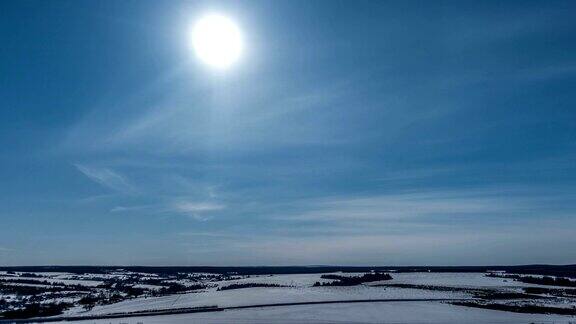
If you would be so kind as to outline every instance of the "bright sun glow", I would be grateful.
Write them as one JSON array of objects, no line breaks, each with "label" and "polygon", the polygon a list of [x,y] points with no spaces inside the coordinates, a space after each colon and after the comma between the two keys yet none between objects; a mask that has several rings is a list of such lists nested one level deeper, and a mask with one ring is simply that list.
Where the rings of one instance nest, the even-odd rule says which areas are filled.
[{"label": "bright sun glow", "polygon": [[242,53],[243,47],[242,35],[238,26],[230,19],[224,16],[216,14],[213,14],[202,17],[194,26],[192,32],[192,44],[195,52],[199,59],[204,63],[215,68],[224,69],[229,67],[239,59]]}]

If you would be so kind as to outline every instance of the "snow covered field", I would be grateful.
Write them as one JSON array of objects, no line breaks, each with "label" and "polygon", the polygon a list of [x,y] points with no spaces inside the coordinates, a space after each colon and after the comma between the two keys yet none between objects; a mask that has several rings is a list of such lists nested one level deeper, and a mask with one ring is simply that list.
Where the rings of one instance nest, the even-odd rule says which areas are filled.
[{"label": "snow covered field", "polygon": [[[31,302],[50,303],[70,303],[55,315],[59,317],[93,317],[85,323],[407,323],[563,323],[576,322],[574,315],[544,315],[542,309],[526,313],[487,309],[450,304],[454,302],[465,301],[479,302],[483,306],[490,303],[508,306],[531,306],[576,309],[576,289],[525,283],[509,278],[489,277],[483,272],[474,273],[392,272],[392,279],[342,285],[322,285],[318,283],[335,283],[338,277],[362,277],[365,273],[250,275],[192,273],[156,274],[119,271],[95,274],[47,273],[0,273],[6,292],[14,286],[27,285],[50,289],[40,295],[25,295],[22,291],[0,294],[0,299],[7,302],[16,310]],[[200,307],[217,307],[217,311],[206,313],[166,314]],[[153,313],[163,311],[162,315],[130,317],[99,320],[103,316],[131,316],[135,312]],[[281,304],[335,302],[339,304],[287,305],[277,306]],[[254,306],[255,308],[230,309],[228,308]],[[37,281],[50,283],[42,285],[33,285]],[[165,290],[176,284],[176,290]],[[526,289],[540,288],[533,293]],[[374,280],[387,279],[378,275]],[[139,290],[137,294],[131,293],[131,289]]]},{"label": "snow covered field", "polygon": [[80,321],[76,323],[112,324],[117,323],[135,324],[139,323],[154,324],[184,324],[189,323],[196,324],[205,323],[209,324],[226,323],[339,323],[480,323],[567,323],[573,323],[576,319],[564,316],[533,314],[522,314],[489,310],[461,307],[435,302],[392,302],[384,303],[309,305],[232,310],[210,313],[185,314],[98,320]]},{"label": "snow covered field", "polygon": [[[321,274],[290,274],[292,275],[256,276],[241,279],[215,282],[215,287],[198,292],[157,297],[133,299],[110,305],[97,306],[82,314],[90,315],[122,312],[205,306],[217,306],[222,307],[277,303],[342,300],[381,299],[412,299],[416,298],[437,299],[451,299],[473,298],[470,293],[458,291],[438,291],[418,289],[372,286],[382,282],[376,282],[363,285],[348,287],[311,287],[316,281],[327,282],[332,280],[320,279]],[[464,288],[497,288],[507,291],[516,287],[537,286],[500,278],[486,277],[484,273],[426,273],[393,273],[393,279],[383,283],[390,284],[406,284],[440,286]],[[236,283],[264,283],[288,286],[279,288],[275,287],[240,289],[219,291],[215,288],[230,285]]]},{"label": "snow covered field", "polygon": [[458,293],[435,292],[412,289],[397,289],[393,288],[387,289],[379,287],[375,288],[365,286],[363,287],[338,287],[282,288],[256,288],[221,291],[210,290],[205,292],[176,295],[161,297],[130,300],[111,305],[97,306],[90,311],[81,313],[86,315],[103,314],[134,311],[157,310],[175,308],[210,306],[228,307],[233,306],[242,306],[277,303],[309,302],[324,301],[348,300],[383,299],[403,299],[426,298],[435,299],[458,298],[470,298],[466,294]]},{"label": "snow covered field", "polygon": [[[387,283],[398,283],[422,285],[444,286],[455,287],[480,288],[501,287],[538,287],[542,285],[524,283],[508,279],[489,277],[487,277],[485,273],[440,273],[418,272],[412,273],[394,273],[392,278],[395,278]],[[562,287],[553,286],[560,289]]]}]

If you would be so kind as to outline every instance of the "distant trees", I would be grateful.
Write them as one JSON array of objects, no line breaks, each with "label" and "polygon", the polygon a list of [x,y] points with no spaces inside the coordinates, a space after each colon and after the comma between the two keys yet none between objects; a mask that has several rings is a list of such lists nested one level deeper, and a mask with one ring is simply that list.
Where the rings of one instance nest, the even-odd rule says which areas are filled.
[{"label": "distant trees", "polygon": [[[59,282],[50,282],[46,280],[23,279],[17,278],[9,278],[7,279],[0,279],[0,293],[20,295],[37,295],[44,292],[50,292],[52,293],[70,290],[79,291],[90,291],[89,287],[78,285],[71,285]],[[23,284],[30,284],[30,286],[26,285],[20,285]]]},{"label": "distant trees", "polygon": [[[199,285],[201,284],[189,286],[174,282],[169,282],[171,283],[167,283],[167,286],[165,286],[161,288],[157,291],[157,294],[172,294],[189,291],[192,290],[203,289],[206,287],[203,285]],[[165,282],[164,285],[166,285],[166,284]]]},{"label": "distant trees", "polygon": [[391,275],[387,273],[376,272],[372,273],[367,273],[360,276],[346,276],[330,274],[320,276],[323,279],[330,279],[335,281],[329,282],[316,282],[312,285],[315,287],[326,286],[353,286],[368,282],[380,281],[389,280],[393,279]]},{"label": "distant trees", "polygon": [[485,275],[488,277],[504,278],[511,279],[525,283],[544,285],[560,286],[567,287],[576,287],[576,281],[571,280],[567,278],[558,277],[542,276],[544,277],[527,276],[507,274],[493,273],[489,273]]},{"label": "distant trees", "polygon": [[21,277],[36,278],[41,277],[43,276],[33,273],[21,273],[20,276]]},{"label": "distant trees", "polygon": [[287,287],[282,285],[269,283],[239,283],[237,284],[231,284],[227,286],[223,286],[218,288],[218,291],[226,290],[239,289],[247,288],[264,287]]},{"label": "distant trees", "polygon": [[165,286],[159,289],[158,292],[160,294],[172,294],[185,291],[187,290],[186,286],[181,284],[176,283],[172,283],[167,286]]},{"label": "distant trees", "polygon": [[117,293],[113,293],[113,294],[109,296],[102,301],[103,304],[113,304],[121,301],[125,299],[121,294]]},{"label": "distant trees", "polygon": [[479,308],[496,310],[513,312],[518,313],[543,314],[573,315],[572,316],[576,315],[576,308],[560,307],[547,306],[530,304],[513,304],[491,303],[479,303],[475,301],[463,301],[459,302],[452,302],[451,304],[455,305]]},{"label": "distant trees", "polygon": [[[131,298],[135,298],[143,296],[156,296],[180,293],[207,288],[203,281],[196,280],[200,277],[216,280],[232,277],[227,276],[203,274],[199,276],[193,275],[175,275],[157,276],[138,273],[102,273],[106,276],[93,276],[94,272],[88,276],[76,275],[63,277],[66,279],[52,279],[41,274],[12,272],[0,278],[0,295],[15,295],[11,300],[0,298],[0,319],[11,318],[24,318],[56,315],[71,305],[81,306],[86,309],[90,309],[97,305],[103,305],[115,303]],[[52,304],[51,302],[63,298],[73,301],[73,304]],[[91,280],[90,284],[83,284],[84,280]],[[96,285],[92,284],[95,279],[101,282]]]},{"label": "distant trees", "polygon": [[146,291],[145,289],[139,288],[132,286],[124,286],[120,289],[117,289],[120,291],[125,293],[127,297],[137,297],[145,293]]},{"label": "distant trees", "polygon": [[48,316],[53,316],[62,314],[64,310],[72,306],[71,304],[66,303],[62,303],[42,304],[36,303],[27,305],[23,308],[14,310],[9,310],[4,312],[0,314],[0,318],[9,319],[23,319],[35,317]]},{"label": "distant trees", "polygon": [[103,296],[99,296],[89,295],[82,298],[78,301],[78,303],[86,308],[90,308],[92,307],[99,302],[105,298]]},{"label": "distant trees", "polygon": [[66,290],[62,287],[47,287],[27,286],[11,285],[7,285],[0,283],[0,293],[8,294],[23,295],[36,295],[47,292],[60,292]]}]

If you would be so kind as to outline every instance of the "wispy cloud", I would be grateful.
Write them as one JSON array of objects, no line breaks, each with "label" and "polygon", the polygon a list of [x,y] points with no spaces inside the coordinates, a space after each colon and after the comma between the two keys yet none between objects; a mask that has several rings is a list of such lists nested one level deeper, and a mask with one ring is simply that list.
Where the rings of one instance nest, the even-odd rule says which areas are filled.
[{"label": "wispy cloud", "polygon": [[130,194],[138,193],[137,192],[136,188],[122,175],[111,169],[107,168],[90,167],[85,165],[77,164],[73,165],[83,174],[91,180],[103,186],[118,192]]},{"label": "wispy cloud", "polygon": [[183,237],[198,237],[219,238],[237,238],[242,236],[234,233],[219,232],[211,231],[200,232],[198,231],[187,231],[185,232],[181,232],[176,234]]},{"label": "wispy cloud", "polygon": [[175,202],[170,202],[147,205],[116,206],[109,210],[112,213],[125,213],[142,212],[154,214],[180,214],[189,216],[197,220],[205,221],[210,219],[213,215],[214,212],[220,211],[225,209],[227,205],[213,201],[196,201],[178,200]]},{"label": "wispy cloud", "polygon": [[222,204],[211,202],[198,202],[183,201],[175,203],[171,206],[176,211],[189,215],[199,220],[206,220],[210,218],[209,213],[222,210],[226,208],[226,206]]},{"label": "wispy cloud", "polygon": [[509,206],[504,207],[496,198],[471,198],[451,196],[443,194],[406,193],[408,194],[386,195],[356,198],[344,198],[320,199],[311,205],[308,211],[289,217],[293,220],[310,220],[317,221],[322,220],[326,221],[333,220],[384,220],[414,218],[418,216],[444,214],[487,213],[500,211],[504,208],[509,208]]},{"label": "wispy cloud", "polygon": [[542,228],[539,233],[540,240],[536,241],[525,232],[532,227],[528,226],[520,229],[512,230],[506,228],[485,230],[481,232],[474,229],[460,230],[449,229],[443,232],[375,235],[371,234],[345,235],[337,235],[326,237],[278,236],[260,236],[230,238],[216,237],[198,237],[187,246],[189,254],[218,265],[259,264],[275,265],[300,264],[328,264],[351,265],[401,265],[418,264],[445,265],[456,264],[460,265],[528,263],[535,259],[551,262],[561,253],[555,251],[551,252],[546,244],[559,245],[576,243],[569,230],[560,230],[556,228]]},{"label": "wispy cloud", "polygon": [[129,212],[140,211],[144,211],[153,209],[157,208],[157,206],[151,205],[142,205],[138,206],[116,206],[110,209],[110,212],[114,213]]},{"label": "wispy cloud", "polygon": [[424,221],[441,223],[448,218],[458,217],[462,219],[473,219],[478,218],[488,223],[490,219],[502,216],[508,217],[521,216],[533,217],[541,213],[549,218],[567,215],[562,208],[555,208],[554,203],[569,209],[566,205],[575,196],[570,194],[554,192],[547,193],[543,192],[520,191],[509,188],[491,188],[493,189],[441,190],[360,196],[352,197],[335,197],[315,199],[305,202],[302,210],[288,214],[276,216],[280,219],[295,221],[337,222],[345,221],[373,222],[394,220],[409,221]]}]

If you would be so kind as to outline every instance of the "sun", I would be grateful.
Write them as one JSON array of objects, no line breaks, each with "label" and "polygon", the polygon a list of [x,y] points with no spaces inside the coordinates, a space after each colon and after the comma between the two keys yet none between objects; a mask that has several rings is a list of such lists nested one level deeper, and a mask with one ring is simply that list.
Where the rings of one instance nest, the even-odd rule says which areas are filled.
[{"label": "sun", "polygon": [[216,14],[209,14],[199,19],[194,25],[192,31],[192,46],[197,57],[206,65],[219,69],[225,69],[230,67],[237,62],[241,55],[244,47],[242,35],[240,29],[234,21],[224,15]]}]

